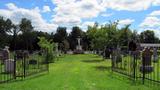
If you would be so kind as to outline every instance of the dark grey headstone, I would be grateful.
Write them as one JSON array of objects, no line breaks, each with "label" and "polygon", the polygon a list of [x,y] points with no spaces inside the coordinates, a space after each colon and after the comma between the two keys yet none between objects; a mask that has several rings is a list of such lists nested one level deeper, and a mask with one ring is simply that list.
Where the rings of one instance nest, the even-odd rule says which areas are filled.
[{"label": "dark grey headstone", "polygon": [[158,57],[157,48],[154,48],[153,51],[153,62],[158,62]]},{"label": "dark grey headstone", "polygon": [[140,67],[140,71],[144,73],[151,73],[153,71],[153,67],[151,65],[151,61],[152,53],[150,49],[149,48],[145,48],[143,52],[142,53],[142,66]]}]

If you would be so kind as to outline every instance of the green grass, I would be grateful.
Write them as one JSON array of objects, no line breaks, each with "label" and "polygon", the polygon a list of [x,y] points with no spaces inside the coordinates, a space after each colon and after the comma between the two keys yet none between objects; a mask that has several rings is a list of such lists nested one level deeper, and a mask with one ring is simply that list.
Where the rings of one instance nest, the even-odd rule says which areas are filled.
[{"label": "green grass", "polygon": [[66,55],[63,57],[59,58],[59,60],[54,63],[50,64],[50,69],[49,73],[42,74],[40,77],[35,77],[24,79],[26,80],[12,82],[3,84],[0,84],[0,90],[160,90],[156,87],[154,86],[150,86],[139,84],[135,84],[131,81],[129,80],[125,77],[119,74],[111,72],[110,63],[110,61],[108,60],[102,60],[99,56],[95,55],[91,55],[90,54],[86,55]]}]

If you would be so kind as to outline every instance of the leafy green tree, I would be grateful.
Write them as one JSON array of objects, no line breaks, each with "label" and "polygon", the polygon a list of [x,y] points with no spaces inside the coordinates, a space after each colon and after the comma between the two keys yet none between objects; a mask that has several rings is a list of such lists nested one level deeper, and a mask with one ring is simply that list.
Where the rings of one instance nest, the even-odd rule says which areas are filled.
[{"label": "leafy green tree", "polygon": [[89,26],[87,32],[87,34],[90,40],[91,40],[91,44],[90,44],[93,49],[95,50],[100,49],[98,50],[103,50],[105,46],[106,47],[109,47],[107,48],[111,47],[115,47],[117,44],[117,35],[116,37],[117,33],[117,24],[115,21],[114,23],[110,23],[105,25],[103,25],[99,28],[98,29],[98,25],[96,22],[95,25],[93,27]]},{"label": "leafy green tree", "polygon": [[156,39],[159,39],[155,36],[154,31],[148,30],[141,32],[140,37],[141,43],[157,43],[159,41]]},{"label": "leafy green tree", "polygon": [[48,40],[44,37],[38,37],[40,41],[39,40],[38,44],[41,48],[41,49],[46,51],[47,53],[46,57],[49,63],[50,62],[54,62],[55,56],[56,56],[55,51],[55,43],[50,40]]},{"label": "leafy green tree", "polygon": [[131,39],[131,37],[132,33],[130,29],[129,30],[130,25],[126,25],[126,26],[120,29],[118,35],[119,33],[119,38],[118,36],[119,40],[118,38],[119,42],[119,45],[122,46],[126,46],[127,48],[128,44],[128,43]]},{"label": "leafy green tree", "polygon": [[67,34],[68,36],[66,29],[66,27],[58,27],[56,32],[54,36],[54,41],[60,43],[61,43],[65,40],[67,39]]},{"label": "leafy green tree", "polygon": [[66,30],[68,28],[64,27],[58,27],[56,32],[53,36],[53,33],[50,35],[54,37],[53,38],[54,42],[58,43],[58,46],[59,50],[66,51],[66,47],[68,47],[64,45],[68,45],[65,43],[68,42],[67,39],[68,34]]},{"label": "leafy green tree", "polygon": [[8,34],[13,27],[11,26],[13,25],[11,20],[10,19],[4,20],[4,18],[2,17],[0,17],[0,38],[1,36],[0,40],[0,44],[1,42],[0,47],[2,48],[7,45],[8,46],[9,45],[10,37]]},{"label": "leafy green tree", "polygon": [[12,36],[12,37],[10,45],[10,49],[12,50],[16,50],[17,48],[16,47],[18,39],[17,39],[19,31],[20,33],[19,26],[17,25],[13,25],[12,27],[14,28],[10,30],[10,33],[14,34]]},{"label": "leafy green tree", "polygon": [[22,19],[19,25],[20,29],[21,32],[24,33],[33,31],[33,27],[31,21],[26,18],[22,18]]},{"label": "leafy green tree", "polygon": [[33,29],[33,27],[31,21],[25,18],[22,18],[22,19],[19,25],[19,28],[22,33],[21,38],[23,39],[22,44],[26,47],[23,47],[24,49],[31,50],[33,49],[32,43],[33,35],[32,37],[33,33],[32,35]]}]

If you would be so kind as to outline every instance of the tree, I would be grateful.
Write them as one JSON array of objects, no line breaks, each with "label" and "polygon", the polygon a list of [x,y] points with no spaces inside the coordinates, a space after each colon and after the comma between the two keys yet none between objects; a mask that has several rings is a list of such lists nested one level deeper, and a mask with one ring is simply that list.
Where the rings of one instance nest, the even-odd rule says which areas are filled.
[{"label": "tree", "polygon": [[5,26],[4,27],[6,32],[11,32],[12,27],[13,29],[13,24],[11,20],[9,19],[8,18],[5,22]]},{"label": "tree", "polygon": [[155,37],[154,31],[149,30],[145,30],[147,31],[144,31],[140,33],[140,37],[141,43],[155,43],[159,40],[156,40],[159,38]]},{"label": "tree", "polygon": [[0,40],[0,44],[1,42],[0,47],[3,47],[7,45],[8,47],[9,43],[10,37],[8,34],[13,27],[12,26],[12,21],[10,19],[4,20],[3,17],[0,17],[0,38],[1,36]]},{"label": "tree", "polygon": [[122,30],[119,30],[119,31],[118,35],[119,33],[118,39],[119,37],[118,41],[119,39],[119,45],[122,46],[128,46],[128,42],[130,41],[132,33],[130,29],[129,30],[130,25],[131,24],[127,25],[124,27],[120,29]]},{"label": "tree", "polygon": [[5,34],[6,33],[5,28],[5,21],[3,17],[0,17],[0,34]]},{"label": "tree", "polygon": [[74,26],[72,29],[71,34],[70,32],[68,39],[69,37],[70,49],[72,50],[76,49],[77,41],[78,36],[79,37],[82,38],[83,36],[83,32],[78,26]]},{"label": "tree", "polygon": [[49,40],[48,40],[44,37],[38,37],[39,41],[38,44],[41,48],[43,50],[47,52],[46,59],[47,57],[48,62],[54,62],[54,59],[56,55],[54,52],[55,50],[55,43],[53,41]]},{"label": "tree", "polygon": [[19,25],[20,30],[22,33],[21,38],[23,39],[22,43],[25,47],[23,48],[27,50],[32,50],[33,49],[32,42],[33,34],[32,36],[33,27],[31,21],[25,18],[22,18],[22,19]]},{"label": "tree", "polygon": [[56,41],[59,45],[59,49],[63,51],[64,51],[64,48],[68,46],[64,46],[68,44],[63,43],[66,42],[68,34],[66,30],[66,27],[58,27],[53,39],[55,43]]},{"label": "tree", "polygon": [[11,32],[13,34],[12,39],[10,45],[10,49],[12,50],[16,50],[17,48],[16,47],[18,34],[20,32],[19,27],[18,25],[13,25],[12,27],[14,28],[10,30],[10,34]]},{"label": "tree", "polygon": [[67,34],[68,36],[66,29],[66,27],[58,27],[56,32],[54,36],[54,41],[60,43],[62,43],[66,38],[67,40]]},{"label": "tree", "polygon": [[110,22],[109,24],[103,25],[99,28],[98,29],[98,25],[96,22],[95,25],[93,27],[91,26],[88,27],[87,34],[90,40],[90,44],[92,48],[92,49],[97,50],[101,50],[105,48],[103,47],[109,47],[107,48],[115,47],[117,44],[117,36],[116,38],[117,30],[117,24],[115,21],[114,23]]},{"label": "tree", "polygon": [[29,32],[33,31],[33,27],[31,21],[25,18],[22,18],[22,19],[19,26],[20,27],[20,31],[23,33]]}]

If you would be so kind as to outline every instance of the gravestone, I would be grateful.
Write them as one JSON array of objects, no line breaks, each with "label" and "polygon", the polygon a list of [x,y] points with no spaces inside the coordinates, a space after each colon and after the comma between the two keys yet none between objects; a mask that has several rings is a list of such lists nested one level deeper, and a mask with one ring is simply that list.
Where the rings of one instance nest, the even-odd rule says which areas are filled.
[{"label": "gravestone", "polygon": [[120,52],[120,48],[116,49],[114,49],[113,48],[112,53],[111,57],[112,56],[111,58],[114,63],[118,63],[122,62],[122,57]]},{"label": "gravestone", "polygon": [[158,59],[157,48],[153,48],[153,62],[156,62],[154,63],[158,62]]},{"label": "gravestone", "polygon": [[107,60],[108,59],[110,58],[111,50],[107,48],[105,48],[104,52],[104,56]]},{"label": "gravestone", "polygon": [[3,63],[3,52],[4,51],[0,50],[0,61],[2,65]]},{"label": "gravestone", "polygon": [[6,45],[3,51],[3,55],[4,65],[4,69],[5,73],[13,73],[14,71],[14,59],[10,59],[9,55],[10,57],[10,53],[8,49],[10,48],[7,46]]},{"label": "gravestone", "polygon": [[9,55],[10,53],[8,49],[10,48],[7,46],[6,45],[3,51],[3,59],[4,61],[9,59]]},{"label": "gravestone", "polygon": [[5,73],[13,73],[14,71],[14,59],[7,59],[7,61],[6,59],[4,63],[5,67],[4,70],[5,68]]},{"label": "gravestone", "polygon": [[116,63],[118,63],[122,62],[121,49],[119,48],[117,48],[115,55],[116,53]]},{"label": "gravestone", "polygon": [[153,67],[151,65],[151,61],[152,53],[150,49],[149,48],[145,48],[143,52],[142,53],[142,66],[140,67],[140,71],[144,73],[151,73],[153,71]]}]

